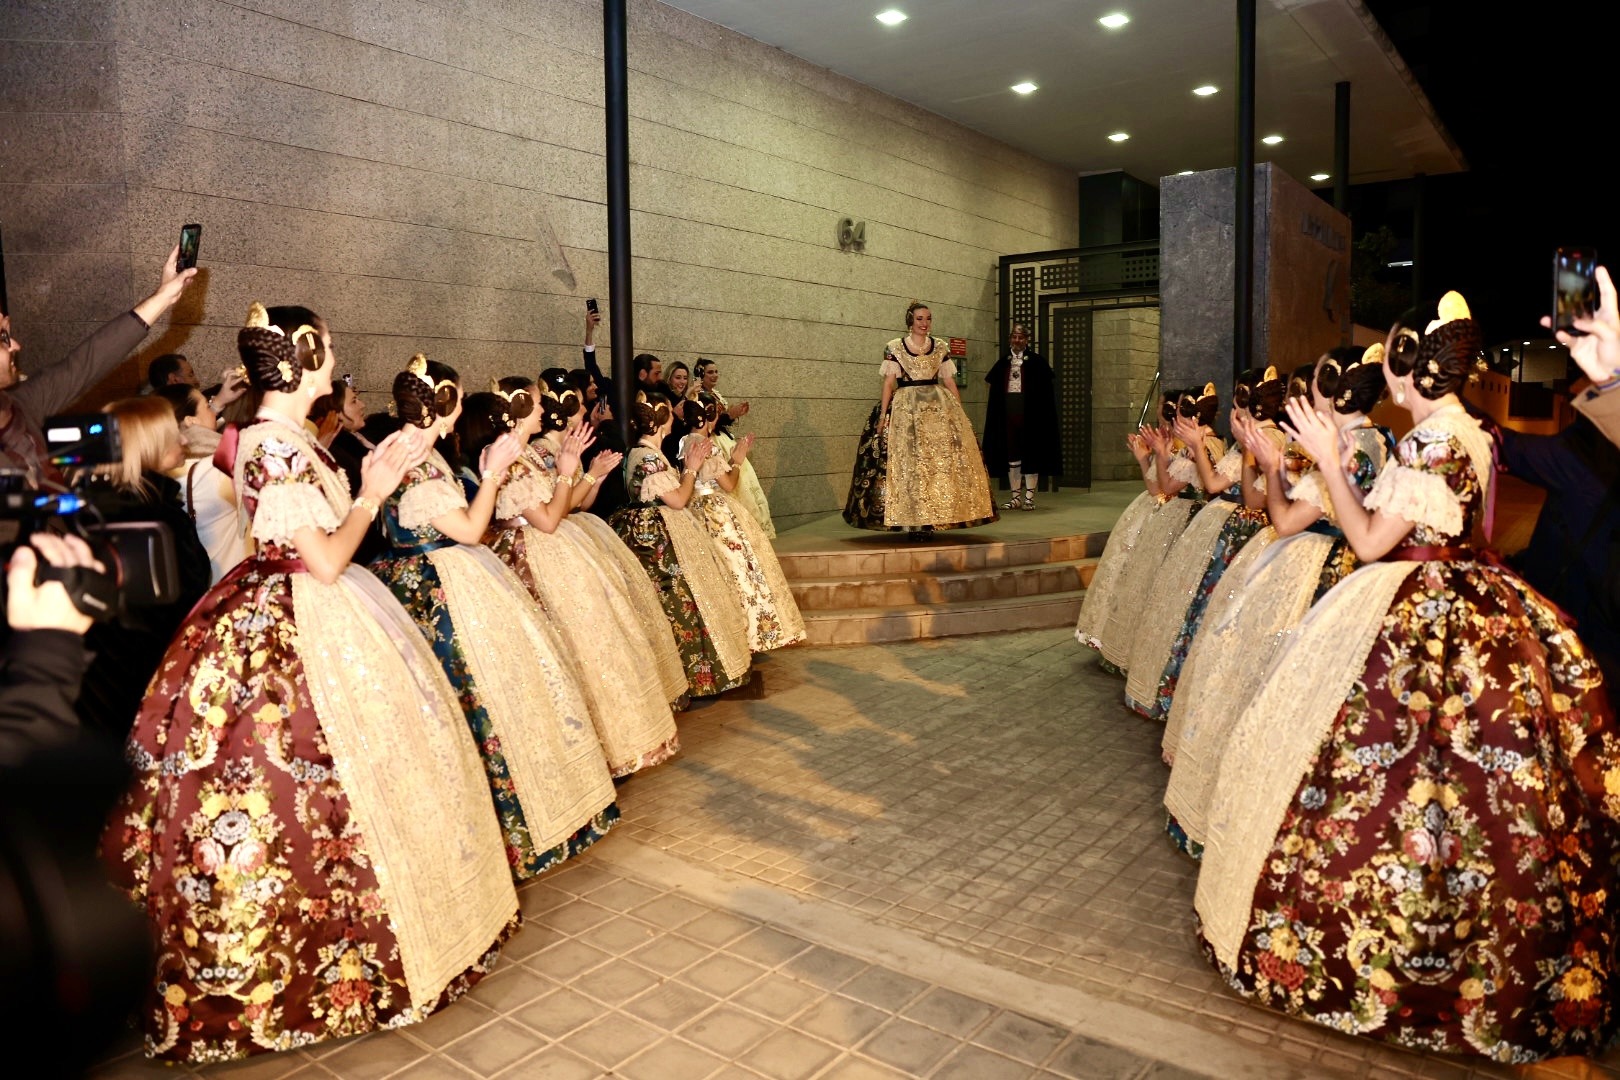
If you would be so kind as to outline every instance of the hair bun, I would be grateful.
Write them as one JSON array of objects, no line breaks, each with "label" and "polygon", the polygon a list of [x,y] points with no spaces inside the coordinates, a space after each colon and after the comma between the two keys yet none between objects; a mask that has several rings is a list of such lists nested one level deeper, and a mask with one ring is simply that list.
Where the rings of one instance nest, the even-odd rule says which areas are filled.
[{"label": "hair bun", "polygon": [[261,391],[290,392],[296,389],[301,381],[303,368],[298,361],[296,345],[279,330],[267,325],[249,325],[238,331],[238,351],[250,383]]}]

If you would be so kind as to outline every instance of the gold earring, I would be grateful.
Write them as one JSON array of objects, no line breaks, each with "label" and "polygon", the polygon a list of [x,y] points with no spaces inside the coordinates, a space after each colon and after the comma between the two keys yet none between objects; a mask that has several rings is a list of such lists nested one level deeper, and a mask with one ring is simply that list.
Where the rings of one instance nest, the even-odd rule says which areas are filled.
[{"label": "gold earring", "polygon": [[1393,395],[1395,403],[1398,405],[1404,404],[1405,398],[1405,392],[1403,387],[1397,386],[1394,390]]}]

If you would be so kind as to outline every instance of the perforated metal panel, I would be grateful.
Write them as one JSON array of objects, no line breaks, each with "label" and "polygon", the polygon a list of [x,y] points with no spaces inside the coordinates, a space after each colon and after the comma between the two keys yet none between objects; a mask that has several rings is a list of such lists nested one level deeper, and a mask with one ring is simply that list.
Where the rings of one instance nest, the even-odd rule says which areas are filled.
[{"label": "perforated metal panel", "polygon": [[1036,312],[1035,300],[1036,296],[1035,278],[1036,268],[1032,264],[1013,267],[1011,274],[1011,312],[1010,323],[1021,323],[1028,326],[1033,322]]},{"label": "perforated metal panel", "polygon": [[1091,308],[1060,308],[1050,312],[1048,321],[1049,343],[1046,355],[1053,368],[1058,400],[1059,429],[1063,463],[1063,479],[1066,484],[1089,486],[1091,474],[1092,351],[1093,315]]}]

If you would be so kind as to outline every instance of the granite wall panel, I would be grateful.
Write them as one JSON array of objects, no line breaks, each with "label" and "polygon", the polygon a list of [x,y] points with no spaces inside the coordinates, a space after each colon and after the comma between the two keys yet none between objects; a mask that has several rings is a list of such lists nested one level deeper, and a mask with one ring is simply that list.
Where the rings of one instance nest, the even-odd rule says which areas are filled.
[{"label": "granite wall panel", "polygon": [[[379,408],[394,371],[418,347],[458,366],[472,385],[498,374],[576,363],[585,296],[597,295],[607,309],[600,5],[582,0],[230,0],[13,0],[0,15],[0,70],[30,70],[30,79],[0,80],[0,143],[10,164],[0,181],[12,298],[35,364],[61,353],[97,322],[151,289],[152,267],[184,221],[203,221],[202,277],[185,304],[97,394],[100,399],[134,389],[152,355],[179,347],[210,373],[232,362],[235,328],[250,301],[306,300],[331,318],[341,363]],[[841,507],[857,434],[878,391],[877,360],[912,296],[932,303],[940,333],[968,338],[968,413],[982,415],[983,381],[996,342],[996,272],[999,255],[1074,243],[1073,176],[927,112],[651,0],[632,0],[630,16],[632,194],[637,347],[673,360],[718,359],[725,392],[755,405],[744,426],[760,436],[753,455],[783,527]],[[845,213],[869,224],[865,253],[838,251],[834,225]]]}]

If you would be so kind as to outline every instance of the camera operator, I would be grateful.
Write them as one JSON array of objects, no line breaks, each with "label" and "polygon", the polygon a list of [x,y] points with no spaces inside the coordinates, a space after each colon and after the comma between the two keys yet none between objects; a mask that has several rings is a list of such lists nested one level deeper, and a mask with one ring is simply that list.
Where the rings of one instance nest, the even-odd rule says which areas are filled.
[{"label": "camera operator", "polygon": [[52,1048],[44,1075],[75,1076],[105,1056],[138,1002],[149,963],[149,943],[140,915],[109,887],[94,850],[104,819],[127,779],[118,744],[83,737],[72,707],[89,659],[81,637],[92,621],[75,607],[61,581],[34,582],[39,564],[106,570],[79,537],[36,533],[12,555],[6,574],[6,612],[11,631],[0,651],[0,897],[0,1037],[13,1046],[36,1040]]},{"label": "camera operator", "polygon": [[77,345],[66,357],[28,379],[18,370],[17,357],[23,347],[7,315],[0,315],[0,468],[22,469],[30,486],[56,473],[47,460],[41,424],[46,417],[67,407],[125,360],[147,334],[154,322],[174,305],[197,271],[175,269],[179,250],[177,245],[164,261],[159,288],[129,311],[117,316]]}]

